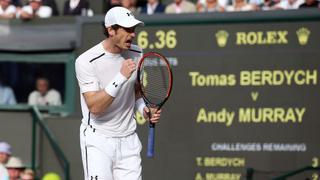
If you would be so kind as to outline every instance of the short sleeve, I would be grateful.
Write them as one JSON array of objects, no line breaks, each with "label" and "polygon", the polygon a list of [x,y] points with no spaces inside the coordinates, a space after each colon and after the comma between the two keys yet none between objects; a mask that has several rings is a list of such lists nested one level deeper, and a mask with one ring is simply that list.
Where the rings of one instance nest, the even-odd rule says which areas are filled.
[{"label": "short sleeve", "polygon": [[82,59],[85,58],[81,56],[76,60],[75,67],[76,75],[80,89],[80,92],[83,93],[93,91],[98,91],[99,89],[99,85],[98,80],[94,72],[94,69],[92,64],[86,59]]},{"label": "short sleeve", "polygon": [[30,93],[28,97],[28,104],[31,105],[36,105],[37,104],[36,99],[36,92],[34,91]]},{"label": "short sleeve", "polygon": [[41,18],[48,18],[52,16],[52,8],[48,6],[43,6],[39,9],[38,14],[38,16]]},{"label": "short sleeve", "polygon": [[16,7],[12,5],[11,4],[8,8],[7,13],[16,13]]},{"label": "short sleeve", "polygon": [[59,91],[55,90],[56,89],[51,89],[48,94],[47,98],[47,102],[48,101],[50,105],[57,106],[61,105],[62,103],[61,99],[61,95],[60,95]]},{"label": "short sleeve", "polygon": [[13,91],[10,87],[9,89],[9,95],[8,104],[12,105],[16,104],[16,99]]},{"label": "short sleeve", "polygon": [[22,9],[22,11],[24,11],[29,14],[32,14],[33,12],[32,8],[30,7],[32,6],[24,6]]},{"label": "short sleeve", "polygon": [[288,7],[287,1],[282,1],[276,5],[275,6],[282,9],[287,9],[287,5]]}]

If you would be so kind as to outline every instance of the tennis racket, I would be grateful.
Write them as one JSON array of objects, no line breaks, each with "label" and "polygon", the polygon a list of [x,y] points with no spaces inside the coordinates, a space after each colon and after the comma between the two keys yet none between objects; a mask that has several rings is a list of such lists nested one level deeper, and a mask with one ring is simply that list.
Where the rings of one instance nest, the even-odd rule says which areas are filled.
[{"label": "tennis racket", "polygon": [[[150,52],[145,54],[140,60],[138,64],[137,73],[138,87],[142,97],[144,100],[148,108],[155,108],[158,110],[163,106],[168,99],[171,93],[173,81],[172,72],[170,65],[168,61],[165,57],[158,53]],[[154,157],[155,128],[155,124],[150,122],[149,125],[148,143],[147,150],[147,157]],[[149,112],[149,118],[152,116]]]}]

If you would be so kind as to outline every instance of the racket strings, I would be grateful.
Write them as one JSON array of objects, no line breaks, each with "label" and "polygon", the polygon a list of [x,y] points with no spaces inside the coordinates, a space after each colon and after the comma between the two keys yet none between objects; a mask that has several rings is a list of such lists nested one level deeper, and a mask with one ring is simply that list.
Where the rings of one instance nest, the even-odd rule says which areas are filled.
[{"label": "racket strings", "polygon": [[[142,88],[145,96],[150,102],[157,104],[161,103],[167,96],[169,88],[169,74],[167,66],[161,65],[164,63],[162,63],[158,60],[157,64],[159,65],[153,66],[146,66],[142,69],[144,77],[141,78],[143,86]],[[153,64],[149,62],[145,60],[144,65],[147,64]]]}]

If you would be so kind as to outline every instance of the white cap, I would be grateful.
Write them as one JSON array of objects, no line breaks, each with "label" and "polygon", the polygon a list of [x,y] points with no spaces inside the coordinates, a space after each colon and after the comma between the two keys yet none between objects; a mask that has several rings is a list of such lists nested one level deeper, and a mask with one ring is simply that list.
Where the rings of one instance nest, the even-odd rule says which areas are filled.
[{"label": "white cap", "polygon": [[113,7],[107,13],[106,12],[104,24],[105,22],[105,27],[110,27],[113,25],[118,25],[122,27],[129,28],[133,27],[137,25],[144,25],[144,23],[136,19],[132,13],[132,12],[127,9],[123,7]]},{"label": "white cap", "polygon": [[9,160],[5,166],[8,168],[25,168],[25,166],[22,162],[20,158],[12,156]]}]

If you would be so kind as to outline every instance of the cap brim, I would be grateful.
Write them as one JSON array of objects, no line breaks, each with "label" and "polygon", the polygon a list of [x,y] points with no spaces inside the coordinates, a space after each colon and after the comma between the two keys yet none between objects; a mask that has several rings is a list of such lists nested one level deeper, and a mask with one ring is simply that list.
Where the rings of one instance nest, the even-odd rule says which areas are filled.
[{"label": "cap brim", "polygon": [[126,28],[129,28],[137,26],[144,26],[144,23],[138,20],[133,20],[135,21],[131,21],[127,23],[117,24],[119,25]]}]

